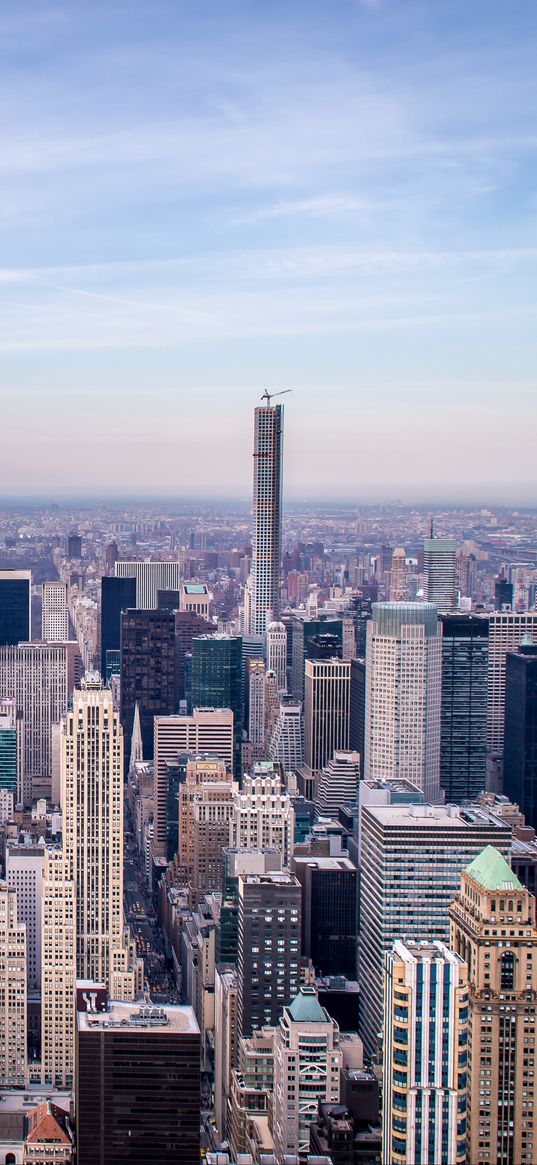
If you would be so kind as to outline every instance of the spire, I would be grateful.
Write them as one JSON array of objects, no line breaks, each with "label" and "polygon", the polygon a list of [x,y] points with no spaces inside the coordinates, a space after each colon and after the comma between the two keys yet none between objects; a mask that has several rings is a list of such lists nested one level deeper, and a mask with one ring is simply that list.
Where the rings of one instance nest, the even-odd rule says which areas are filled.
[{"label": "spire", "polygon": [[143,748],[139,705],[137,700],[135,706],[131,739],[130,760],[130,768],[131,770],[135,762],[143,761]]}]

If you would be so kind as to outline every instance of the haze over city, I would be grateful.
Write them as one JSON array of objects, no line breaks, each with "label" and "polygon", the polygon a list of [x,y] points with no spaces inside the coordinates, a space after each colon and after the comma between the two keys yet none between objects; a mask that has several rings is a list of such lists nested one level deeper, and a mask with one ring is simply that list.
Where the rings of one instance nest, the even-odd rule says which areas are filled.
[{"label": "haze over city", "polygon": [[1,165],[0,244],[2,447],[0,490],[4,495],[110,494],[247,497],[250,489],[251,410],[265,389],[294,389],[286,401],[285,496],[530,502],[534,501],[535,361],[535,5],[511,5],[347,0],[335,4],[158,3],[31,3],[23,0],[0,15],[1,91],[5,120]]}]

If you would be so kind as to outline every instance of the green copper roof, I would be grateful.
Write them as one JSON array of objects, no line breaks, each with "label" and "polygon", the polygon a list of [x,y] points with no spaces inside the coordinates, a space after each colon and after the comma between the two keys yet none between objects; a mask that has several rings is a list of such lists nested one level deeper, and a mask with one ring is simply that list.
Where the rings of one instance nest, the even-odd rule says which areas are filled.
[{"label": "green copper roof", "polygon": [[465,872],[478,882],[485,890],[492,891],[523,890],[524,888],[500,852],[489,844],[466,868]]},{"label": "green copper roof", "polygon": [[297,1022],[327,1022],[327,1016],[324,1010],[319,1003],[316,991],[313,987],[303,987],[290,1005],[288,1010],[293,1020]]}]

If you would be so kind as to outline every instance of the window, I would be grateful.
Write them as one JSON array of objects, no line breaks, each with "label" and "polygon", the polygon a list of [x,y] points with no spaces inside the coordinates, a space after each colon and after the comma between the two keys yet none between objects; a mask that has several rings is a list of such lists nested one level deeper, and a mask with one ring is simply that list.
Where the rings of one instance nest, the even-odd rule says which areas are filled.
[{"label": "window", "polygon": [[513,952],[507,951],[501,955],[501,990],[514,990],[515,978],[515,958]]}]

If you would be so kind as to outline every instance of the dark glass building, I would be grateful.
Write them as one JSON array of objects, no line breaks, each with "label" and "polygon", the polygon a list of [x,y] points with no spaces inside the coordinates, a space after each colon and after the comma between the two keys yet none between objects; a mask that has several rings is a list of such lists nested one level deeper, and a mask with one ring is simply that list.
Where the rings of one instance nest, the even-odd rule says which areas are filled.
[{"label": "dark glass building", "polygon": [[234,779],[240,782],[241,778],[242,729],[243,717],[242,654],[242,640],[241,636],[203,635],[192,640],[192,708],[230,708],[234,715]]},{"label": "dark glass building", "polygon": [[103,1012],[77,1011],[76,1081],[77,1165],[178,1165],[200,1165],[200,1033],[192,1008],[140,1006],[125,1002],[114,1002]]},{"label": "dark glass building", "polygon": [[103,576],[101,580],[101,675],[106,682],[117,667],[117,655],[112,654],[119,652],[121,643],[121,616],[123,611],[136,607],[136,579],[127,577]]},{"label": "dark glass building", "polygon": [[296,616],[293,621],[292,640],[292,672],[291,679],[293,696],[304,703],[304,691],[305,663],[307,659],[316,660],[342,657],[343,633],[343,623],[341,619],[321,618],[314,620],[305,620]]},{"label": "dark glass building", "polygon": [[28,642],[31,638],[31,572],[27,570],[0,569],[0,646],[15,646],[21,642]]},{"label": "dark glass building", "polygon": [[537,645],[521,645],[518,652],[506,653],[505,730],[503,792],[510,800],[516,802],[526,817],[526,825],[537,828]]},{"label": "dark glass building", "polygon": [[173,611],[145,610],[126,610],[121,617],[121,716],[125,737],[125,764],[128,769],[130,745],[135,707],[139,707],[144,759],[153,759],[153,739],[154,717],[160,715],[171,715],[176,711],[175,636],[175,620]]},{"label": "dark glass building", "polygon": [[494,587],[495,611],[501,611],[502,607],[507,605],[512,608],[513,604],[514,584],[503,578],[496,578]]},{"label": "dark glass building", "polygon": [[486,786],[487,722],[488,620],[486,616],[462,613],[440,615],[442,630],[442,690],[440,780],[447,802],[459,804],[466,799],[474,799]]},{"label": "dark glass building", "polygon": [[80,559],[82,556],[82,538],[76,531],[70,533],[67,539],[67,557],[70,559]]},{"label": "dark glass building", "polygon": [[176,630],[176,660],[178,700],[185,699],[188,695],[185,682],[185,657],[192,652],[192,646],[194,638],[203,636],[216,634],[217,630],[216,626],[210,623],[194,610],[176,610],[175,614]]},{"label": "dark glass building", "polygon": [[353,980],[356,976],[357,928],[357,869],[347,856],[317,856],[310,855],[292,858],[291,868],[302,888],[302,955],[312,960],[317,974],[323,976],[341,975]]},{"label": "dark glass building", "polygon": [[363,777],[364,769],[365,735],[365,658],[351,660],[350,699],[349,749],[359,753],[360,759],[360,773]]}]

